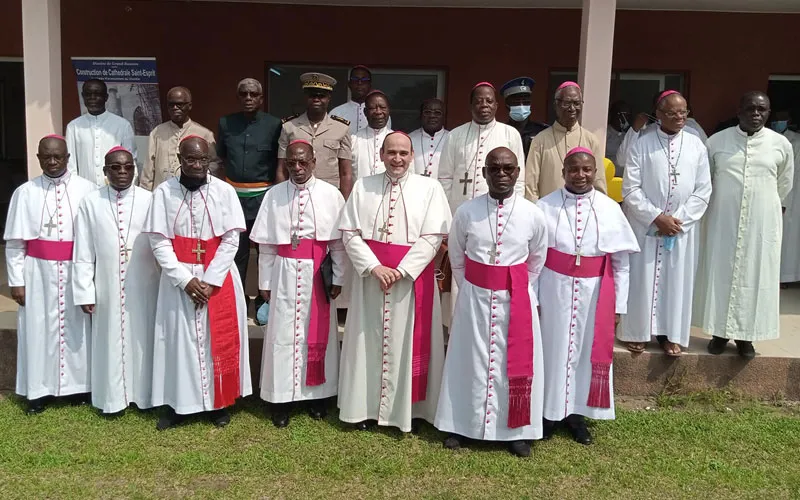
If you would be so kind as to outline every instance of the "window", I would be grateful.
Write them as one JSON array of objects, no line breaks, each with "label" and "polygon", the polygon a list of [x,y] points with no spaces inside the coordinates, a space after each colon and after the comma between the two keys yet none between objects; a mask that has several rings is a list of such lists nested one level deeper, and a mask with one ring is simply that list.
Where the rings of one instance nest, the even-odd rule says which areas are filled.
[{"label": "window", "polygon": [[[382,90],[388,97],[392,108],[391,115],[393,129],[408,132],[419,127],[419,110],[423,100],[434,97],[444,98],[445,82],[445,71],[433,69],[401,69],[373,68],[372,72],[373,78],[373,88]],[[349,94],[347,83],[350,66],[338,66],[274,64],[267,66],[267,79],[268,85],[267,108],[270,113],[281,118],[305,112],[305,100],[299,80],[301,74],[308,72],[320,72],[330,75],[338,81],[333,93],[330,108],[331,109],[347,101]]]},{"label": "window", "polygon": [[[611,89],[609,103],[621,99],[626,101],[631,105],[634,115],[640,112],[652,113],[654,96],[665,90],[676,90],[685,94],[685,76],[679,73],[633,72],[620,71],[611,73]],[[577,81],[578,77],[577,71],[555,71],[550,73],[549,88],[552,94],[561,83],[567,81]],[[548,104],[548,116],[551,122],[555,119],[555,111],[553,107],[552,98]]]},{"label": "window", "polygon": [[771,102],[771,108],[773,115],[777,112],[782,111],[789,111],[793,127],[800,122],[800,75],[770,75],[767,89],[767,93]]}]

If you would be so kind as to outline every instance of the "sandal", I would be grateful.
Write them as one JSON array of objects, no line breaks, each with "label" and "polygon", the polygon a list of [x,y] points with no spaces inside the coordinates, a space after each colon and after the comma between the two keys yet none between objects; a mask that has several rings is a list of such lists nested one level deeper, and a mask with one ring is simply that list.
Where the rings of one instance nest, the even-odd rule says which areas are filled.
[{"label": "sandal", "polygon": [[625,342],[625,347],[626,345],[627,350],[633,353],[641,353],[645,351],[645,343],[641,342]]},{"label": "sandal", "polygon": [[656,336],[659,344],[666,355],[670,357],[679,357],[683,354],[679,344],[674,343],[668,340],[666,336]]}]

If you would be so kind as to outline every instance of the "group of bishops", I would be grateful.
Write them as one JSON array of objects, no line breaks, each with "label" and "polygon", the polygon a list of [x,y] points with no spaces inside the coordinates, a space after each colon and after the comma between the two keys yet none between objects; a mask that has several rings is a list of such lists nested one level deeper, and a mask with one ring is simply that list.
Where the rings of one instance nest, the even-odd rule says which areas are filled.
[{"label": "group of bishops", "polygon": [[[219,127],[228,136],[215,145],[213,134],[178,133],[160,172],[165,178],[144,188],[135,185],[135,154],[125,145],[110,146],[102,161],[103,185],[71,169],[70,140],[51,134],[40,141],[37,157],[44,173],[14,191],[4,237],[12,298],[19,303],[17,393],[27,399],[29,413],[40,413],[52,397],[90,401],[106,415],[118,414],[133,403],[140,409],[166,406],[156,428],[172,428],[191,414],[204,413],[216,426],[227,426],[235,399],[251,394],[245,293],[238,259],[251,240],[258,248],[258,298],[268,307],[259,386],[275,427],[286,427],[296,404],[302,401],[312,418],[325,418],[328,398],[338,395],[339,419],[365,431],[376,424],[416,432],[424,420],[447,434],[444,445],[455,450],[471,440],[504,441],[513,455],[529,456],[531,440],[549,438],[562,426],[582,445],[593,442],[585,418],[614,419],[612,352],[616,330],[631,351],[640,351],[654,335],[669,356],[688,344],[692,298],[702,327],[714,335],[708,349],[719,354],[732,337],[744,357],[755,355],[751,341],[777,337],[777,296],[778,290],[777,263],[780,248],[780,203],[792,186],[792,154],[783,137],[764,128],[770,102],[762,93],[747,93],[740,104],[740,125],[713,136],[706,145],[683,131],[688,111],[680,93],[665,91],[657,102],[658,123],[633,140],[625,173],[623,208],[605,195],[604,175],[598,175],[597,139],[579,124],[584,97],[576,82],[564,82],[555,93],[556,124],[548,128],[517,123],[531,118],[520,94],[530,93],[531,82],[517,78],[501,89],[515,124],[497,122],[498,95],[492,83],[480,82],[470,91],[471,122],[444,132],[444,103],[432,98],[421,105],[422,127],[410,134],[390,130],[389,97],[370,88],[371,74],[366,67],[351,70],[349,119],[327,111],[335,79],[315,72],[302,75],[308,111],[285,119],[277,132],[261,110],[261,84],[246,78],[237,88],[245,114],[225,116]],[[256,151],[277,152],[274,179],[246,182],[228,165]],[[179,87],[168,94],[170,115],[188,115],[191,105],[189,91]],[[348,307],[341,349],[337,326],[337,308]],[[268,134],[278,147],[262,149],[249,133]],[[453,280],[441,287],[444,252]],[[721,195],[711,196],[712,179],[725,184]],[[710,223],[700,228],[698,222],[707,210]],[[450,326],[446,350],[443,324]]]}]

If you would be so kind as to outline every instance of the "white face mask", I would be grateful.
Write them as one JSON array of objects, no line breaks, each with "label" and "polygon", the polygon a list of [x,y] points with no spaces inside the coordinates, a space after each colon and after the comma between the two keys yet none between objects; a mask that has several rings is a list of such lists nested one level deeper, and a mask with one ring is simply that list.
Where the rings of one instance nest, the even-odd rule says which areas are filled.
[{"label": "white face mask", "polygon": [[530,116],[531,112],[530,105],[515,105],[510,107],[509,115],[511,119],[517,122],[524,122]]}]

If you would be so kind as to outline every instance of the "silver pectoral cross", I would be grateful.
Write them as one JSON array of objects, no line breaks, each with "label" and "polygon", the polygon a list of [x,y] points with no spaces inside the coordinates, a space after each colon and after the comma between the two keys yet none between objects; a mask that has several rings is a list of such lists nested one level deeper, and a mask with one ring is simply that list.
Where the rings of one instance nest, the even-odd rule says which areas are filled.
[{"label": "silver pectoral cross", "polygon": [[492,243],[492,249],[486,253],[494,260],[498,256],[497,245],[496,243]]},{"label": "silver pectoral cross", "polygon": [[126,248],[124,248],[124,254],[126,264],[128,261],[129,263],[129,257],[130,251],[131,253],[133,249],[126,246]]},{"label": "silver pectoral cross", "polygon": [[296,232],[291,233],[291,240],[292,250],[296,250],[298,247],[300,243],[300,239]]},{"label": "silver pectoral cross", "polygon": [[677,177],[680,175],[679,172],[677,172],[676,168],[673,167],[673,168],[669,175],[673,178],[673,183],[676,184],[677,184]]},{"label": "silver pectoral cross", "polygon": [[50,237],[51,235],[52,229],[54,229],[58,227],[55,223],[54,225],[52,215],[48,222],[43,226],[48,229],[47,230],[47,236]]},{"label": "silver pectoral cross", "polygon": [[575,264],[576,266],[580,266],[581,264],[581,258],[582,252],[581,254],[581,249],[577,249]]}]

